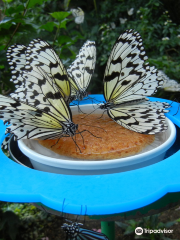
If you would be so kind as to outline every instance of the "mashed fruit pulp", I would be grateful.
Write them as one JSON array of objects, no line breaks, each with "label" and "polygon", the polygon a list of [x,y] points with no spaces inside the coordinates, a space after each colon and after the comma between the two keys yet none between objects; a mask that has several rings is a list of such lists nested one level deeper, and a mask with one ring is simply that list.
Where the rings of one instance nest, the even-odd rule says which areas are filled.
[{"label": "mashed fruit pulp", "polygon": [[[141,151],[145,147],[150,144],[154,141],[154,135],[147,135],[134,132],[125,128],[121,126],[116,123],[106,115],[103,116],[99,114],[92,114],[87,117],[83,114],[78,114],[73,116],[73,122],[78,124],[78,129],[81,134],[76,134],[73,141],[71,137],[64,137],[60,139],[43,140],[38,140],[40,144],[49,149],[61,155],[67,156],[73,158],[88,160],[99,160],[120,158],[135,154]],[[81,153],[75,144],[74,141],[75,141],[80,149]]]}]

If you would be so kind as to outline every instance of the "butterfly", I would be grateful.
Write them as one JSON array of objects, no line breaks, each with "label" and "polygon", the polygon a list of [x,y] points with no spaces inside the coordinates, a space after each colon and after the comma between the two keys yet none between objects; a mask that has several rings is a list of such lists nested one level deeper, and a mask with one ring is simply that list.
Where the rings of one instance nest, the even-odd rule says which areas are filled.
[{"label": "butterfly", "polygon": [[96,51],[95,42],[93,41],[86,41],[85,43],[80,50],[78,55],[76,57],[75,61],[71,64],[67,70],[68,75],[71,85],[71,100],[77,100],[81,101],[82,100],[89,95],[86,91],[86,90],[90,82],[92,74],[93,74],[95,68],[96,56]]},{"label": "butterfly", "polygon": [[38,91],[38,95],[36,100],[40,102],[34,105],[29,102],[21,101],[11,97],[0,95],[0,117],[4,122],[4,124],[8,124],[6,133],[14,133],[17,140],[25,138],[29,139],[32,138],[51,139],[55,139],[63,137],[73,137],[78,129],[78,125],[72,122],[72,115],[71,111],[69,107],[64,100],[59,90],[52,80],[49,75],[44,72],[44,70],[39,67],[33,66],[33,68],[28,71],[23,71],[22,76],[23,80],[29,83],[33,83],[34,89],[25,89],[27,97],[28,95],[30,100],[34,95],[34,91]]},{"label": "butterfly", "polygon": [[22,78],[21,77],[21,70],[25,68],[24,67],[26,62],[26,47],[25,45],[21,45],[15,44],[8,48],[6,54],[8,63],[9,63],[12,74],[10,81],[14,82],[16,87],[20,85],[21,85]]},{"label": "butterfly", "polygon": [[140,34],[132,30],[127,30],[121,34],[115,43],[110,54],[105,71],[104,78],[104,97],[106,102],[99,107],[102,109],[107,110],[108,115],[117,123],[126,128],[139,133],[150,134],[154,134],[166,130],[167,126],[165,122],[165,113],[169,111],[165,109],[171,106],[167,103],[153,102],[149,102],[146,96],[149,96],[156,92],[158,88],[163,85],[162,79],[158,77],[158,72],[154,67],[150,67],[148,63],[144,63],[147,59],[142,42]]},{"label": "butterfly", "polygon": [[96,232],[95,231],[83,228],[82,227],[83,224],[81,223],[74,222],[74,223],[70,221],[72,223],[70,224],[64,223],[61,227],[66,233],[66,239],[75,240],[108,240],[108,237],[102,233]]},{"label": "butterfly", "polygon": [[18,45],[16,44],[8,48],[6,56],[11,69],[12,75],[11,81],[15,83],[17,90],[10,96],[19,100],[28,100],[28,96],[24,92],[24,96],[22,93],[22,89],[30,88],[34,88],[33,83],[30,84],[22,78],[23,71],[28,71],[33,69],[33,66],[39,67],[47,73],[51,79],[57,86],[62,96],[67,103],[71,93],[70,84],[65,67],[61,61],[58,56],[52,48],[48,43],[39,39],[34,39],[36,40],[31,41],[27,47],[23,45]]},{"label": "butterfly", "polygon": [[75,23],[79,24],[83,23],[84,19],[84,11],[79,7],[76,9],[71,9],[72,14],[75,18]]},{"label": "butterfly", "polygon": [[[84,44],[75,60],[72,64],[68,69],[68,74],[63,64],[56,53],[48,43],[40,39],[36,39],[31,41],[28,47],[21,45],[16,44],[11,46],[7,51],[7,58],[12,74],[11,82],[12,80],[15,84],[17,89],[10,96],[19,100],[24,100],[28,101],[28,97],[25,92],[22,95],[22,90],[29,88],[34,88],[33,83],[30,84],[22,78],[22,73],[26,70],[31,70],[35,66],[39,66],[49,75],[52,80],[57,86],[61,94],[65,100],[68,104],[75,99],[83,99],[83,97],[87,95],[86,90],[88,86],[95,67],[96,56],[96,52],[95,43],[92,41],[88,41]],[[33,100],[37,95],[37,90],[35,95]],[[32,98],[30,102],[32,103]]]}]

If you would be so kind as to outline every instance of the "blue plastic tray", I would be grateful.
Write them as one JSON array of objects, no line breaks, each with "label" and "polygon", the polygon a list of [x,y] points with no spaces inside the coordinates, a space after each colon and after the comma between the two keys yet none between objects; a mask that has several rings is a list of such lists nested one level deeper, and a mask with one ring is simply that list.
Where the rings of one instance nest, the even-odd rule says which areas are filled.
[{"label": "blue plastic tray", "polygon": [[[51,208],[65,213],[93,215],[102,215],[122,213],[148,205],[161,198],[167,193],[180,191],[180,151],[177,152],[163,161],[147,167],[131,171],[112,174],[86,176],[64,175],[42,172],[24,167],[7,158],[1,150],[0,153],[0,201],[17,202],[28,202],[33,203],[40,202]],[[177,125],[180,126],[180,114],[178,110],[178,103],[162,99],[150,98],[153,101],[165,101],[172,104],[171,111],[165,115]],[[2,121],[0,121],[0,137],[2,142],[4,135],[5,127]],[[104,99],[102,95],[91,95],[91,97],[95,97],[100,101]],[[80,104],[91,103],[91,101],[84,101]],[[174,117],[173,115],[178,111],[178,112]]]}]

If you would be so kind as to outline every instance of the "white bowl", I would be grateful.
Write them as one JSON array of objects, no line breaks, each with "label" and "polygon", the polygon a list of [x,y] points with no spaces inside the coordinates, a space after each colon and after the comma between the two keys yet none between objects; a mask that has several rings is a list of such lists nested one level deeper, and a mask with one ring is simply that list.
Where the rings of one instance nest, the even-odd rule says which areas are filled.
[{"label": "white bowl", "polygon": [[[18,141],[18,145],[20,149],[30,160],[34,168],[41,171],[64,174],[84,175],[91,174],[102,174],[120,172],[127,171],[147,166],[163,160],[166,152],[173,144],[176,138],[176,129],[173,123],[166,117],[166,121],[168,125],[168,130],[161,133],[155,134],[155,141],[150,145],[145,148],[139,153],[135,155],[123,158],[117,159],[107,160],[89,161],[76,159],[72,159],[58,154],[46,148],[41,145],[35,140],[30,140],[24,139]],[[93,111],[94,109],[92,105],[81,105],[80,107],[82,111],[88,113]],[[72,113],[74,114],[78,112],[77,107],[71,107]],[[102,113],[102,110],[98,109],[95,113]]]}]

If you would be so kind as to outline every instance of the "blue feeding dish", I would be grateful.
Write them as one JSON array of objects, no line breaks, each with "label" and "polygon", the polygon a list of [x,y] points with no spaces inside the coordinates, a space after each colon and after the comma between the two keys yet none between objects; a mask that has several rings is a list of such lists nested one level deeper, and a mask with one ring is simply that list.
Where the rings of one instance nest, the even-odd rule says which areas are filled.
[{"label": "blue feeding dish", "polygon": [[[11,148],[12,152],[15,156],[16,160],[23,165],[18,164],[6,157],[2,151],[0,160],[1,164],[1,168],[0,175],[1,179],[0,190],[0,200],[12,202],[28,202],[46,206],[49,211],[56,214],[60,213],[78,215],[87,215],[91,218],[107,219],[112,217],[127,216],[138,215],[138,212],[145,215],[149,213],[150,210],[160,208],[152,204],[160,203],[160,199],[164,199],[164,205],[162,207],[173,205],[172,194],[176,194],[180,198],[179,194],[180,188],[180,179],[179,160],[180,156],[179,147],[175,139],[175,130],[174,126],[170,121],[169,125],[172,129],[169,134],[174,133],[171,141],[164,151],[158,155],[165,154],[164,160],[160,161],[157,159],[153,162],[144,165],[140,165],[133,168],[133,165],[142,164],[138,162],[129,165],[129,169],[123,165],[118,169],[117,165],[110,170],[116,169],[112,171],[105,169],[100,174],[101,168],[96,173],[88,172],[84,175],[79,175],[79,173],[70,173],[66,172],[58,174],[31,169],[32,165],[28,158],[23,155],[16,144],[15,149]],[[179,138],[179,129],[180,123],[179,119],[178,104],[174,102],[169,113],[166,114],[167,118],[177,125],[177,138]],[[5,127],[1,121],[1,140],[3,142]],[[159,101],[171,103],[171,101],[162,99],[150,98],[151,101]],[[96,95],[90,97],[96,97],[99,102],[104,100],[102,95]],[[80,104],[91,104],[91,101],[86,100]],[[159,158],[157,154],[152,156]],[[15,150],[17,148],[17,154]],[[81,169],[83,172],[85,169]]]}]

